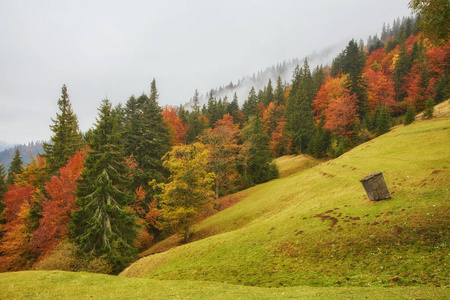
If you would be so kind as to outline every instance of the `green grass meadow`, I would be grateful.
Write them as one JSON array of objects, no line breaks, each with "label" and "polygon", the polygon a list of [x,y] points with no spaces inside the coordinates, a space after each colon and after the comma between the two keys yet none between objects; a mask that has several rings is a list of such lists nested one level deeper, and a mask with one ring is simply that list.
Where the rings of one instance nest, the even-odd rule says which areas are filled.
[{"label": "green grass meadow", "polygon": [[130,278],[88,273],[76,273],[57,271],[24,271],[1,274],[0,279],[0,299],[49,299],[53,300],[60,299],[337,299],[421,299],[448,299],[448,289],[432,287],[399,287],[393,288],[371,287],[341,287],[337,288],[327,287],[298,287],[276,288],[253,287],[220,283],[182,280],[158,280],[143,278]]},{"label": "green grass meadow", "polygon": [[[180,246],[175,236],[156,245],[145,254],[164,251],[141,258],[118,276],[54,271],[27,271],[0,274],[0,299],[164,299],[406,299],[450,299],[450,262],[449,240],[450,218],[450,117],[443,117],[394,128],[391,132],[357,147],[334,160],[321,163],[306,157],[290,157],[279,160],[280,170],[284,177],[241,192],[231,198],[235,204],[194,225],[194,242]],[[359,180],[370,174],[382,170],[393,199],[375,202],[369,200]]]}]

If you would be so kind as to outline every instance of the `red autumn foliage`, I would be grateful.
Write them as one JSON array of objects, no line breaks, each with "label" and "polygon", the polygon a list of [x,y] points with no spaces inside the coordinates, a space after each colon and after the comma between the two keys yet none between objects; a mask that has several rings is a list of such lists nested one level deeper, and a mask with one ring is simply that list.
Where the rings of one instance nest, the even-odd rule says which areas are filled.
[{"label": "red autumn foliage", "polygon": [[59,172],[59,177],[54,176],[46,185],[45,189],[49,197],[49,199],[43,203],[43,211],[39,226],[33,235],[33,247],[35,252],[39,254],[44,254],[51,250],[58,243],[69,235],[68,227],[72,212],[75,208],[76,194],[76,180],[80,178],[85,156],[84,152],[76,152],[75,156],[70,158],[66,166],[62,167]]},{"label": "red autumn foliage", "polygon": [[[159,229],[163,227],[162,226],[158,219],[161,215],[161,211],[157,207],[157,202],[155,198],[149,203],[145,203],[146,192],[143,187],[140,187],[135,190],[136,199],[131,209],[136,213],[139,218],[138,223],[143,226],[147,228],[155,228]],[[142,206],[146,206],[145,208]]]},{"label": "red autumn foliage", "polygon": [[32,258],[29,245],[31,236],[29,232],[29,226],[28,222],[30,211],[31,202],[34,201],[33,192],[34,194],[34,188],[30,185],[25,186],[9,186],[8,190],[4,195],[7,224],[5,224],[5,232],[0,244],[0,253],[3,253],[0,257],[0,272],[24,270],[30,266]]},{"label": "red autumn foliage", "polygon": [[449,67],[450,61],[450,50],[449,52],[450,46],[448,42],[446,47],[436,47],[428,50],[425,54],[427,61],[428,70],[433,76],[440,77],[445,71],[445,69]]},{"label": "red autumn foliage", "polygon": [[20,211],[21,207],[24,203],[31,203],[34,199],[33,195],[34,191],[34,187],[30,185],[22,186],[14,185],[10,185],[7,192],[4,195],[4,200],[6,222],[9,223],[16,219]]},{"label": "red autumn foliage", "polygon": [[292,140],[289,134],[284,130],[285,124],[286,126],[286,122],[283,117],[278,123],[277,121],[277,125],[271,136],[271,139],[269,143],[269,146],[271,150],[271,155],[274,157],[278,157],[285,154],[290,154],[290,152],[292,144]]},{"label": "red autumn foliage", "polygon": [[284,117],[284,112],[285,108],[281,105],[277,106],[272,102],[271,102],[264,111],[262,115],[262,120],[264,127],[264,129],[268,136],[270,137],[275,130],[278,124],[278,122],[283,121]]},{"label": "red autumn foliage", "polygon": [[325,111],[329,104],[332,100],[340,98],[344,94],[345,90],[345,86],[347,79],[347,75],[342,75],[344,76],[333,78],[335,77],[327,77],[318,92],[317,95],[312,104],[313,106],[313,110],[316,119],[319,119],[320,117]]},{"label": "red autumn foliage", "polygon": [[383,64],[384,61],[386,57],[386,53],[383,47],[372,52],[367,59],[365,65],[365,69],[371,68],[375,70],[379,69],[377,68],[382,68],[384,72],[385,71],[389,71],[390,65]]},{"label": "red autumn foliage", "polygon": [[238,143],[238,139],[239,131],[233,123],[233,117],[226,113],[223,118],[215,123],[214,129],[209,128],[201,135],[200,140],[209,147],[210,153],[208,168],[216,175],[215,182],[216,180],[216,200],[219,196],[219,193],[226,194],[234,189],[238,183],[239,174],[236,168],[236,160],[239,154],[241,146]]},{"label": "red autumn foliage", "polygon": [[323,128],[330,130],[333,134],[341,136],[345,136],[350,137],[354,132],[353,127],[358,120],[357,107],[357,98],[355,94],[350,95],[345,92],[343,96],[332,100],[329,104],[325,111],[326,120]]},{"label": "red autumn foliage", "polygon": [[181,145],[186,143],[187,133],[188,129],[188,125],[185,125],[182,120],[177,114],[179,110],[175,107],[171,106],[165,106],[162,113],[163,118],[167,125],[171,134],[172,140],[172,145]]},{"label": "red autumn foliage", "polygon": [[366,80],[367,86],[368,102],[370,111],[373,112],[377,107],[381,106],[386,107],[391,111],[393,107],[396,104],[395,99],[394,83],[390,77],[386,75],[380,70],[375,71],[371,68],[369,68],[364,71],[363,76]]}]

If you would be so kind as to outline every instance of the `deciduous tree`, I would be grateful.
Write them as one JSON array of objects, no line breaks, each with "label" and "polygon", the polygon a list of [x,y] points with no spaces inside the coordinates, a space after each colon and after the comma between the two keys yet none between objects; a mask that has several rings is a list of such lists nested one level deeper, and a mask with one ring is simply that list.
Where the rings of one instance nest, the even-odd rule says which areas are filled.
[{"label": "deciduous tree", "polygon": [[214,193],[212,189],[214,185],[215,175],[207,170],[209,152],[203,144],[197,142],[191,145],[179,146],[174,147],[172,151],[168,152],[164,157],[164,166],[170,170],[171,175],[168,183],[159,185],[162,189],[162,194],[160,195],[162,210],[166,226],[178,233],[184,235],[184,241],[187,242],[190,236],[192,223],[197,219],[201,211],[207,206],[211,204],[214,197]]},{"label": "deciduous tree", "polygon": [[241,147],[238,143],[239,130],[235,126],[233,122],[233,118],[228,114],[216,122],[214,129],[206,129],[200,139],[200,141],[206,145],[210,152],[208,164],[208,171],[215,173],[215,194],[217,200],[220,195],[225,195],[235,190],[238,184],[239,176],[237,169],[237,162]]}]

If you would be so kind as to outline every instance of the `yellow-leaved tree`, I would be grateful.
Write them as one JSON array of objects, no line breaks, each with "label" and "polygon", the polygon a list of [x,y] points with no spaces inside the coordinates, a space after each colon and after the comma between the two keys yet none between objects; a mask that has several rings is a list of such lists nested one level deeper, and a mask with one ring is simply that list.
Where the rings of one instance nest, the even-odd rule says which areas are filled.
[{"label": "yellow-leaved tree", "polygon": [[163,157],[164,162],[163,164],[171,173],[170,179],[168,183],[159,184],[163,192],[159,195],[165,227],[170,228],[184,237],[184,242],[188,242],[190,235],[191,225],[198,217],[202,211],[212,205],[214,198],[214,194],[213,187],[215,183],[215,174],[207,171],[209,152],[206,146],[198,142],[190,145],[180,146],[175,147]]}]

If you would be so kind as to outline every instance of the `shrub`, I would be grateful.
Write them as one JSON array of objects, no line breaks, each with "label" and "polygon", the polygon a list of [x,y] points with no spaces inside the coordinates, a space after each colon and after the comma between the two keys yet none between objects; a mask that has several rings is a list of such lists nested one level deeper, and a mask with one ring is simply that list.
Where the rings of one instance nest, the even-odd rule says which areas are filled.
[{"label": "shrub", "polygon": [[406,110],[405,120],[404,124],[406,125],[410,124],[415,121],[415,117],[416,113],[415,109],[413,105],[409,105],[407,111]]},{"label": "shrub", "polygon": [[51,252],[40,260],[34,265],[34,269],[39,270],[50,270],[73,271],[71,272],[79,271],[83,271],[95,273],[105,273],[107,274],[112,272],[112,266],[106,261],[104,257],[94,257],[86,255],[80,253],[78,245],[64,241],[55,246]]}]

